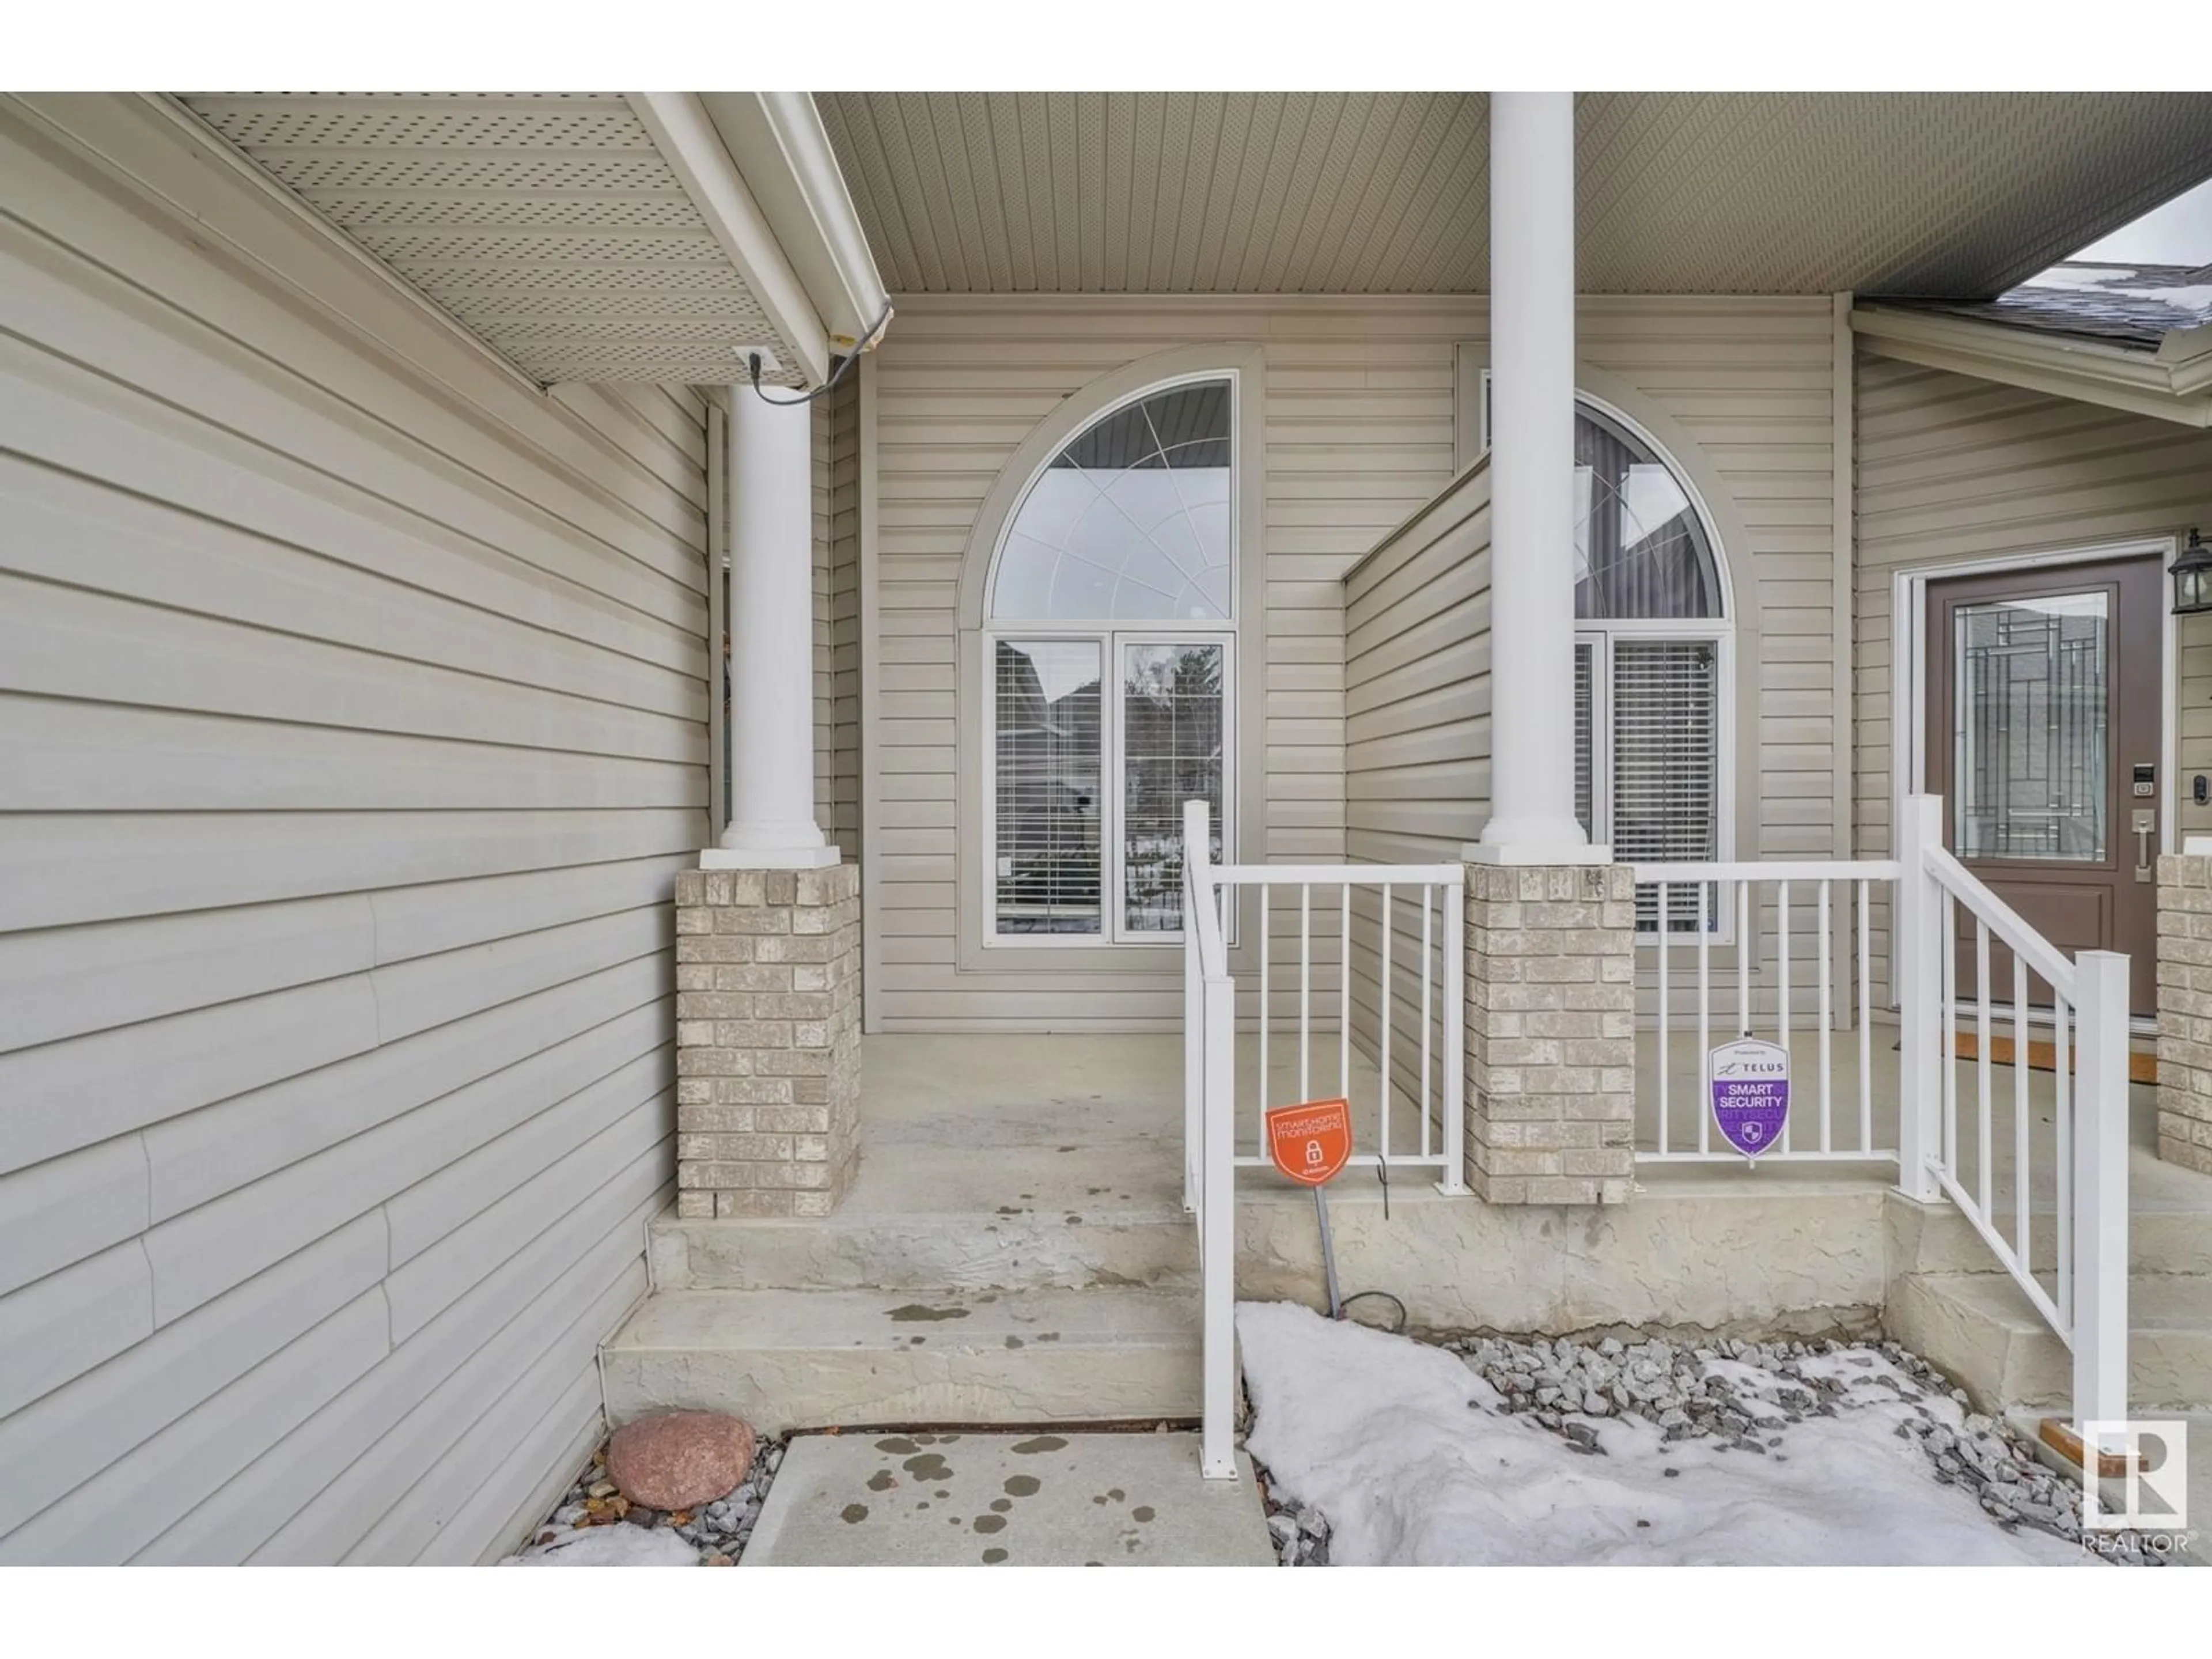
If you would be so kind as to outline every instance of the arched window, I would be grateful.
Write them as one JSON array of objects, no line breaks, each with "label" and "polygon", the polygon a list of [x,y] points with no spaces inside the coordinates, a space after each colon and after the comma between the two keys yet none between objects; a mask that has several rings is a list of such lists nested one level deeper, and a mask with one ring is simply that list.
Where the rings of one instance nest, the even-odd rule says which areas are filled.
[{"label": "arched window", "polygon": [[986,605],[985,645],[990,666],[990,939],[1160,944],[1181,933],[1182,804],[1196,797],[1212,803],[1217,858],[1226,840],[1237,611],[1233,375],[1215,374],[1158,386],[1111,407],[1059,451],[1032,478],[1010,517],[996,552]]},{"label": "arched window", "polygon": [[[1577,816],[1593,841],[1610,846],[1620,862],[1715,861],[1725,857],[1725,729],[1731,641],[1720,567],[1706,520],[1679,472],[1652,443],[1618,416],[1586,400],[1578,400],[1576,422],[1576,787]],[[1639,927],[1656,928],[1655,890],[1639,890]],[[1695,932],[1700,922],[1678,898],[1683,914],[1669,914],[1668,930]]]}]

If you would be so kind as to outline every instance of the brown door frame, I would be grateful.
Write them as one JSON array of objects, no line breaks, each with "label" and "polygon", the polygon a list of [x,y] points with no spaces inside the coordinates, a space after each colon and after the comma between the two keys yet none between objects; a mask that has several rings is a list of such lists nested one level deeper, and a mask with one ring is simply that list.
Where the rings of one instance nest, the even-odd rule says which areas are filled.
[{"label": "brown door frame", "polygon": [[[2156,558],[2169,565],[2179,550],[2176,538],[2165,534],[2052,550],[1896,568],[1892,573],[1891,751],[1892,825],[1899,821],[1906,796],[1923,791],[1928,770],[1925,715],[1929,658],[1926,623],[1928,584],[1954,578],[2034,572],[2132,558]],[[2184,784],[2178,765],[2178,635],[2167,592],[2162,586],[2160,606],[2159,829],[2154,853],[2170,853],[2179,849],[2179,811]],[[1891,984],[1895,985],[1894,940],[1892,937]]]}]

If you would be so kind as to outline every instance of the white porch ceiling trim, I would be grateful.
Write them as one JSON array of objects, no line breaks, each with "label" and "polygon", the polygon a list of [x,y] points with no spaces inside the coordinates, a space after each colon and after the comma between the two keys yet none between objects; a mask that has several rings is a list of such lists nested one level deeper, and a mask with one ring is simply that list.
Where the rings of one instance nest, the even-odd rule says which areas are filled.
[{"label": "white porch ceiling trim", "polygon": [[598,93],[244,93],[173,94],[196,130],[252,168],[533,383],[615,380],[718,385],[738,378],[744,348],[765,346],[782,365],[778,383],[819,382],[840,338],[860,333],[882,313],[882,283],[807,94],[720,94],[763,112],[732,125],[765,130],[775,142],[749,144],[740,164],[720,122],[696,94]]},{"label": "white porch ceiling trim", "polygon": [[2170,333],[2155,353],[2085,338],[2069,338],[1993,322],[1863,304],[1850,315],[1854,335],[1871,351],[1879,356],[2082,401],[2195,428],[2212,427],[2212,325]]}]

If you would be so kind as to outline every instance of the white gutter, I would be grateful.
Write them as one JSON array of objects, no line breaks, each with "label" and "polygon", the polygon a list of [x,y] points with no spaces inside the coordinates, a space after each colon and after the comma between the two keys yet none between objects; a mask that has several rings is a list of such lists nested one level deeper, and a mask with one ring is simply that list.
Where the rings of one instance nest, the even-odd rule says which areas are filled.
[{"label": "white gutter", "polygon": [[2161,343],[2157,356],[2167,367],[2175,392],[2185,394],[2212,392],[2212,322],[2190,329],[2170,331]]},{"label": "white gutter", "polygon": [[1869,304],[1854,307],[1850,323],[1856,336],[1877,355],[2098,404],[2196,428],[2212,427],[2212,326],[2169,333],[2156,351],[2036,331],[1991,321]]},{"label": "white gutter", "polygon": [[[799,358],[795,367],[809,384],[818,385],[827,375],[830,354],[830,331],[699,97],[692,93],[629,93],[628,100],[775,330]],[[738,372],[733,354],[732,378]]]},{"label": "white gutter", "polygon": [[834,339],[846,348],[859,343],[890,308],[890,301],[812,96],[804,92],[756,94],[762,113],[776,141],[838,278],[848,313],[840,317],[835,306],[825,308]]}]

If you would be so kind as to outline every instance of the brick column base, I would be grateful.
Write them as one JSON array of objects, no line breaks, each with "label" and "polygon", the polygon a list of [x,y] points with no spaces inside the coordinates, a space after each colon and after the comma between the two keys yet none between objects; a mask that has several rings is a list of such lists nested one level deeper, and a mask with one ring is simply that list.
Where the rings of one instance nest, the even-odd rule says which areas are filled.
[{"label": "brick column base", "polygon": [[1534,866],[1471,864],[1467,866],[1467,1180],[1476,1194],[1493,1204],[1605,1204],[1626,1201],[1632,1182],[1634,1099],[1633,882],[1626,866]]},{"label": "brick column base", "polygon": [[858,992],[860,945],[859,871],[849,865],[802,871],[712,870],[679,872],[676,882],[678,1214],[688,1218],[825,1217],[848,1189],[858,1162],[860,1042]]},{"label": "brick column base", "polygon": [[2212,857],[2167,854],[2158,859],[2157,975],[2157,1150],[2160,1159],[2212,1175]]}]

